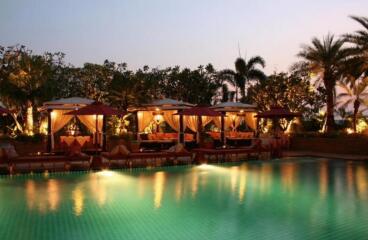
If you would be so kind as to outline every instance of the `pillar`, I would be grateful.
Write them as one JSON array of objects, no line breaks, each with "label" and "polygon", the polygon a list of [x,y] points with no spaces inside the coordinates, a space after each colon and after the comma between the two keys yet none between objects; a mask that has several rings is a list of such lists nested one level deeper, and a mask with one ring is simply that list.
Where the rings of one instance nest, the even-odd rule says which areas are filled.
[{"label": "pillar", "polygon": [[47,128],[47,144],[46,149],[47,147],[46,151],[50,153],[52,150],[52,141],[51,137],[52,139],[51,128],[51,114],[52,110],[50,109],[48,109],[47,112],[48,125]]},{"label": "pillar", "polygon": [[139,126],[138,115],[138,111],[136,111],[132,114],[134,114],[135,130],[135,134],[136,140],[139,140]]},{"label": "pillar", "polygon": [[225,130],[225,114],[226,114],[225,112],[221,112],[221,114],[222,114],[220,118],[221,118],[221,143],[224,145],[226,145]]},{"label": "pillar", "polygon": [[102,135],[101,133],[102,139],[102,151],[106,151],[107,141],[106,135],[107,125],[107,120],[106,118],[108,117],[104,116],[103,115],[102,131]]},{"label": "pillar", "polygon": [[183,111],[181,110],[180,110],[177,112],[181,115],[179,115],[179,143],[184,143],[184,116],[180,114]]}]

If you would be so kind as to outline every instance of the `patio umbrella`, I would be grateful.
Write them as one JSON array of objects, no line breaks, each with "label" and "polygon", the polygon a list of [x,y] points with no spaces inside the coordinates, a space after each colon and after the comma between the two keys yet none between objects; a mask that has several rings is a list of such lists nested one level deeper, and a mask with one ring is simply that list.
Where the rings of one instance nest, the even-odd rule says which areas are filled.
[{"label": "patio umbrella", "polygon": [[202,116],[213,117],[222,116],[223,114],[212,109],[208,107],[204,106],[195,106],[188,109],[185,109],[175,115],[191,116],[195,116],[198,117],[198,127],[197,131],[198,141],[200,144],[202,139],[201,139],[200,135],[202,131]]},{"label": "patio umbrella", "polygon": [[[76,110],[66,113],[64,114],[67,115],[95,115],[96,117],[96,123],[95,121],[96,127],[96,142],[97,144],[98,132],[98,116],[114,116],[112,115],[122,116],[126,114],[126,112],[121,111],[117,109],[111,107],[99,102],[95,102],[91,104]],[[103,140],[103,148],[105,148],[105,144]]]}]

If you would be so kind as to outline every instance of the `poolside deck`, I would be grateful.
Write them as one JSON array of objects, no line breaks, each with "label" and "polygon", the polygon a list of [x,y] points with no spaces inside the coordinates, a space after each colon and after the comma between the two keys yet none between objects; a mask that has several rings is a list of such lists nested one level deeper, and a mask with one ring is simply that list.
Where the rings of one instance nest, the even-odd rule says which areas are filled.
[{"label": "poolside deck", "polygon": [[329,153],[310,151],[284,151],[283,153],[283,157],[311,157],[330,158],[346,160],[367,161],[368,161],[368,155],[364,155],[346,154],[341,154]]}]

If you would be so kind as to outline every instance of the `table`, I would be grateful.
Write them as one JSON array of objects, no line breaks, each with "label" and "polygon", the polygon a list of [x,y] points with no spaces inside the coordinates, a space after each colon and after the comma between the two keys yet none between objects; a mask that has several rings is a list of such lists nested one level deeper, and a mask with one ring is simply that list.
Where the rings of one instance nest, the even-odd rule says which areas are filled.
[{"label": "table", "polygon": [[91,139],[91,137],[89,136],[60,136],[60,142],[64,142],[69,146],[76,140],[82,147],[85,143],[90,141]]}]

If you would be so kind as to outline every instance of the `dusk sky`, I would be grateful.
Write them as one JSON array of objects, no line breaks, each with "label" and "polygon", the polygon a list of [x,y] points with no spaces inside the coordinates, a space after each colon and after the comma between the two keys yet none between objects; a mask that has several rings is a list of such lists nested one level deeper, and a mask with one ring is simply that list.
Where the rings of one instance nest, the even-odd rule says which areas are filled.
[{"label": "dusk sky", "polygon": [[302,43],[309,43],[313,36],[321,37],[329,32],[338,35],[359,29],[359,25],[347,16],[352,15],[367,16],[368,2],[367,0],[262,0],[253,1],[241,0],[184,0],[180,1],[168,0],[130,0],[101,1],[97,0],[0,0],[0,45],[5,46],[23,44],[38,53],[46,51],[66,53],[66,61],[80,67],[85,62],[102,63],[104,59],[128,63],[129,69],[135,69],[145,65],[162,68],[178,65],[191,68],[212,63],[217,69],[234,68],[234,59],[239,56],[238,49],[239,43],[242,56],[262,55],[267,62],[266,72],[287,70],[290,65],[297,60],[296,55]]}]

